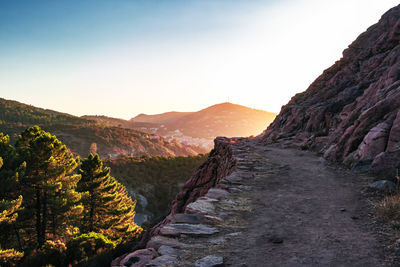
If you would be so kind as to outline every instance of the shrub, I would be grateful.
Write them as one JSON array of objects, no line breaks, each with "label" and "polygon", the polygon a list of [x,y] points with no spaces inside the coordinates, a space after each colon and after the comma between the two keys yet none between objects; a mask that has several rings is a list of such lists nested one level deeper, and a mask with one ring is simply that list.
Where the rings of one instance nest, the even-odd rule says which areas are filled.
[{"label": "shrub", "polygon": [[14,250],[15,249],[9,249],[5,250],[0,250],[0,266],[12,266],[16,265],[17,262],[20,261],[24,254],[24,253],[19,252]]},{"label": "shrub", "polygon": [[378,217],[379,217],[389,222],[392,227],[396,228],[400,228],[400,194],[395,194],[397,195],[393,195],[387,196],[381,201],[377,204],[376,205],[376,210]]},{"label": "shrub", "polygon": [[80,235],[72,239],[67,245],[68,246],[67,255],[69,262],[75,264],[89,260],[90,258],[107,250],[115,248],[116,244],[100,233],[91,232],[89,233]]}]

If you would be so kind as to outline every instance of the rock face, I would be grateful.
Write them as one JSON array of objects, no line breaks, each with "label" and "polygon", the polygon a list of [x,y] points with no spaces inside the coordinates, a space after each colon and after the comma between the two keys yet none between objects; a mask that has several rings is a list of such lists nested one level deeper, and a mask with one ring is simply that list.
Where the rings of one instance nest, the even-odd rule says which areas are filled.
[{"label": "rock face", "polygon": [[[150,230],[149,237],[157,235],[161,228],[172,221],[174,215],[178,213],[184,213],[188,205],[196,200],[200,197],[206,195],[209,189],[219,184],[221,179],[229,175],[234,171],[236,164],[236,160],[233,156],[232,149],[229,145],[231,142],[235,142],[236,139],[232,139],[221,137],[217,137],[214,142],[215,146],[206,162],[202,164],[199,168],[185,184],[178,194],[172,204],[170,214],[161,222]],[[212,205],[206,202],[207,207],[203,207],[212,209]],[[196,204],[191,206],[200,207]]]},{"label": "rock face", "polygon": [[148,248],[146,249],[142,249],[126,255],[121,256],[121,257],[116,259],[111,263],[111,267],[116,266],[120,266],[139,267],[144,266],[159,255],[158,254],[153,248]]},{"label": "rock face", "polygon": [[262,135],[261,139],[263,143],[270,143],[282,140],[287,140],[304,148],[309,148],[323,153],[326,158],[352,166],[363,166],[362,170],[368,170],[391,177],[395,175],[396,168],[400,168],[400,5],[393,8],[383,15],[380,21],[358,37],[343,53],[343,57],[316,79],[305,92],[295,95],[288,104],[284,106],[275,120]]}]

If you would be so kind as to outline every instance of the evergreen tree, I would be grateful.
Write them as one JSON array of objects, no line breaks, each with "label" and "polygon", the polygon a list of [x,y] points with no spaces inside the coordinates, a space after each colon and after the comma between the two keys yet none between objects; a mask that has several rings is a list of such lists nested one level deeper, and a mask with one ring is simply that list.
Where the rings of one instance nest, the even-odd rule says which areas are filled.
[{"label": "evergreen tree", "polygon": [[82,212],[82,206],[78,205],[81,196],[75,189],[80,176],[72,173],[79,163],[79,158],[75,158],[69,150],[54,136],[42,130],[38,126],[34,126],[27,129],[19,135],[16,145],[16,151],[19,162],[23,163],[25,167],[24,174],[20,176],[21,190],[24,200],[24,210],[21,214],[23,225],[28,243],[33,239],[37,241],[33,243],[38,248],[42,247],[47,238],[52,238],[54,239],[74,234],[74,230],[71,226],[71,220]]},{"label": "evergreen tree", "polygon": [[2,200],[0,202],[0,224],[3,223],[10,223],[14,222],[17,218],[18,217],[18,213],[17,212],[20,207],[22,203],[22,196],[21,196],[17,199],[12,201]]},{"label": "evergreen tree", "polygon": [[113,240],[138,236],[141,232],[142,228],[135,224],[134,219],[135,213],[134,209],[136,204],[128,194],[124,186],[118,182],[115,178],[110,176],[110,168],[103,167],[103,163],[97,154],[94,157],[91,153],[87,159],[83,160],[79,172],[81,179],[78,184],[78,191],[84,193],[83,202],[85,207],[84,214],[84,218],[82,222],[82,233],[96,232],[100,233]]},{"label": "evergreen tree", "polygon": [[19,177],[18,171],[23,172],[23,164],[19,167],[16,158],[16,153],[14,148],[9,143],[9,136],[2,133],[0,133],[0,182],[2,186],[0,188],[0,199],[14,199],[18,197],[17,187],[18,175]]},{"label": "evergreen tree", "polygon": [[[12,201],[4,200],[0,200],[0,226],[8,225],[12,223],[16,220],[18,216],[17,211],[19,210],[22,203],[22,195],[17,199]],[[12,266],[23,257],[23,253],[19,252],[12,248],[8,249],[3,249],[3,246],[0,246],[0,266]],[[0,229],[4,229],[3,227]]]},{"label": "evergreen tree", "polygon": [[[9,143],[9,137],[0,132],[0,185],[1,183],[0,192],[0,199],[2,200],[0,204],[0,211],[5,217],[0,219],[5,223],[0,223],[0,246],[2,249],[15,247],[22,251],[22,246],[20,234],[20,230],[16,222],[16,217],[17,215],[16,210],[20,208],[21,204],[22,198],[18,189],[18,180],[19,172],[23,173],[24,165],[18,166],[16,158],[15,150]],[[9,219],[7,214],[14,216]],[[4,255],[11,255],[8,252]]]}]

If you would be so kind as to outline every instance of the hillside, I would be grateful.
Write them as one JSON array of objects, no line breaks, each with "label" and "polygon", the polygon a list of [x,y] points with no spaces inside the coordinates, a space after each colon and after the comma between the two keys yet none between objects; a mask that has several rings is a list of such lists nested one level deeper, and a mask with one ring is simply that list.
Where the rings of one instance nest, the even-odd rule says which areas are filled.
[{"label": "hillside", "polygon": [[343,57],[314,81],[306,91],[294,96],[264,133],[262,139],[264,143],[283,141],[300,146],[304,149],[309,148],[324,154],[326,158],[343,163],[357,171],[371,171],[393,177],[396,173],[396,169],[400,169],[400,4],[383,15],[380,21],[358,37],[343,53]]},{"label": "hillside", "polygon": [[135,122],[144,122],[161,124],[166,123],[170,123],[193,113],[194,112],[165,112],[167,113],[158,114],[154,115],[140,114],[130,120],[130,121]]},{"label": "hillside", "polygon": [[105,125],[96,121],[78,117],[50,110],[43,109],[9,100],[0,99],[0,132],[10,135],[12,141],[16,140],[17,135],[29,126],[38,125],[55,135],[75,153],[85,157],[89,152],[94,143],[98,153],[102,157],[116,157],[119,155],[132,154],[136,156],[140,156],[144,155],[151,156],[157,155],[164,156],[172,156],[195,155],[199,153],[205,153],[208,151],[201,148],[184,145],[175,140],[168,141],[160,136],[145,133],[131,129]]},{"label": "hillside", "polygon": [[[217,136],[226,136],[228,137],[258,135],[275,118],[276,114],[260,110],[252,109],[244,106],[228,103],[223,103],[221,104],[215,105],[191,114],[189,114],[171,123],[167,123],[166,127],[180,130],[185,135],[200,138],[214,139]],[[199,127],[200,124],[203,127]]]},{"label": "hillside", "polygon": [[159,123],[145,122],[135,122],[130,120],[126,120],[117,118],[110,117],[102,115],[85,115],[80,117],[80,118],[88,120],[95,121],[106,126],[111,126],[123,128],[134,129],[139,130],[143,128],[149,130],[146,132],[152,132],[152,130],[151,129],[159,127]]},{"label": "hillside", "polygon": [[[213,143],[213,139],[218,136],[226,136],[230,137],[239,136],[248,136],[260,134],[273,120],[276,114],[243,106],[230,103],[221,103],[201,110],[196,112],[169,112],[161,114],[153,115],[140,114],[127,122],[117,122],[127,127],[164,136],[168,139],[176,139],[182,143],[201,146],[211,148]],[[91,116],[85,116],[88,118],[98,120],[103,120],[105,119]],[[108,123],[115,125],[116,122],[109,119]]]}]

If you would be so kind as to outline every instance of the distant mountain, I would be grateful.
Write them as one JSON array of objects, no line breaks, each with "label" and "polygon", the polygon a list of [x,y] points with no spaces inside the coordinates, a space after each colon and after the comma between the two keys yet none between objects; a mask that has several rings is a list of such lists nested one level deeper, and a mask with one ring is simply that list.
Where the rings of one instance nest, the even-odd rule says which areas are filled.
[{"label": "distant mountain", "polygon": [[221,103],[196,112],[187,112],[183,113],[177,112],[171,112],[154,115],[150,115],[140,114],[129,121],[135,123],[144,122],[158,124],[158,129],[155,124],[150,127],[153,129],[145,129],[145,127],[140,127],[141,130],[155,133],[163,136],[167,138],[175,138],[184,143],[202,145],[212,145],[212,140],[218,136],[226,136],[230,137],[239,136],[248,136],[260,134],[274,119],[276,114],[239,105],[230,103]]},{"label": "distant mountain", "polygon": [[[116,157],[120,155],[151,156],[160,155],[164,156],[195,155],[199,153],[206,153],[207,149],[185,145],[175,140],[168,141],[160,136],[142,132],[132,129],[128,129],[122,124],[120,128],[116,125],[119,119],[112,119],[115,123],[111,125],[87,118],[82,118],[67,114],[40,108],[13,101],[0,98],[0,132],[10,135],[11,140],[15,141],[18,134],[28,127],[34,125],[39,125],[45,130],[55,134],[73,152],[82,156],[85,156],[89,153],[90,147],[97,147],[97,151],[101,157]],[[149,127],[148,123],[143,125]]]},{"label": "distant mountain", "polygon": [[195,112],[178,112],[172,111],[174,112],[168,112],[160,114],[152,115],[140,114],[130,120],[132,122],[144,122],[161,124],[164,123],[171,123],[181,118],[194,113]]}]

